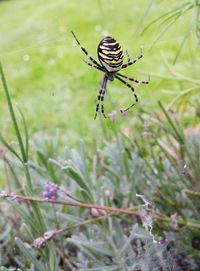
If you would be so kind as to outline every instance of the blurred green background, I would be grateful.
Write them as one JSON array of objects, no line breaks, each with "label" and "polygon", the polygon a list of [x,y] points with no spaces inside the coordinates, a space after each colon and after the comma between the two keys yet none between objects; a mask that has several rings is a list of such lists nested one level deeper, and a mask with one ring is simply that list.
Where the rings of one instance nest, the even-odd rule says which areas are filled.
[{"label": "blurred green background", "polygon": [[[157,109],[157,101],[161,100],[167,106],[185,86],[177,81],[170,80],[170,73],[165,61],[172,63],[188,30],[192,26],[193,16],[193,9],[180,17],[174,26],[167,31],[163,37],[153,44],[163,29],[163,24],[154,25],[141,35],[142,31],[149,22],[165,12],[179,5],[181,1],[152,1],[146,0],[136,1],[126,0],[122,1],[116,0],[96,0],[92,1],[86,0],[78,1],[66,0],[48,1],[9,0],[0,2],[0,56],[14,103],[17,103],[25,115],[31,135],[41,132],[54,133],[55,129],[59,128],[62,139],[70,145],[74,145],[82,138],[91,145],[94,139],[100,140],[113,125],[110,120],[104,120],[99,116],[96,121],[93,120],[98,92],[103,74],[89,67],[82,61],[86,58],[76,43],[70,31],[73,30],[85,48],[97,59],[96,51],[99,42],[107,33],[117,39],[121,44],[124,50],[127,49],[132,58],[138,57],[141,47],[143,48],[144,58],[122,72],[134,78],[146,80],[151,75],[151,83],[147,85],[134,85],[139,99],[139,104],[131,110],[124,121],[119,114],[116,124],[114,124],[116,131],[130,129],[134,124],[134,116],[139,112],[141,107],[146,111]],[[176,70],[188,76],[197,77],[199,73],[199,53],[195,33],[189,34],[175,65]],[[108,90],[105,100],[105,109],[107,113],[127,107],[134,98],[129,89],[117,81],[108,84]],[[10,120],[1,85],[0,92],[0,104],[1,112],[0,116],[1,130],[8,135],[12,135],[9,125]]]}]

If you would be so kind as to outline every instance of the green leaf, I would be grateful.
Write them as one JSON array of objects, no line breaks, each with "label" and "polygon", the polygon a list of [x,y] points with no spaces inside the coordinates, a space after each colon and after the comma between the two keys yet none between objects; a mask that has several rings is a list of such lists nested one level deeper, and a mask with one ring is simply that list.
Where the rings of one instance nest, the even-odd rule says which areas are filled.
[{"label": "green leaf", "polygon": [[51,271],[56,271],[58,270],[57,267],[58,269],[57,264],[57,257],[55,249],[56,249],[56,246],[55,246],[53,241],[51,241],[48,243],[49,253],[49,264],[51,268]]},{"label": "green leaf", "polygon": [[29,139],[28,130],[26,122],[24,115],[22,111],[19,107],[18,105],[17,107],[22,118],[23,126],[24,126],[25,140],[25,147],[26,159],[28,162],[28,155]]},{"label": "green leaf", "polygon": [[7,200],[10,204],[17,212],[27,225],[29,225],[37,234],[38,230],[38,226],[35,220],[33,220],[33,218],[30,212],[30,215],[19,203],[15,202],[12,200],[8,198]]},{"label": "green leaf", "polygon": [[3,69],[0,61],[0,73],[4,90],[5,92],[8,105],[11,117],[14,127],[17,138],[20,148],[22,156],[22,158],[23,162],[27,162],[26,157],[25,151],[21,135],[16,118],[13,107],[11,99],[8,88],[5,76],[4,75]]},{"label": "green leaf", "polygon": [[73,180],[86,192],[87,192],[88,195],[91,201],[92,201],[92,193],[91,195],[90,189],[86,183],[86,182],[80,174],[73,168],[69,166],[66,168],[64,168],[64,169]]},{"label": "green leaf", "polygon": [[28,260],[32,263],[33,263],[34,266],[36,270],[41,271],[46,271],[46,270],[43,264],[37,260],[36,255],[30,251],[30,247],[29,249],[17,236],[15,239],[15,242],[18,247]]},{"label": "green leaf", "polygon": [[23,161],[19,155],[9,144],[3,137],[0,133],[0,140],[5,146],[6,147],[12,152],[10,153],[12,153],[19,159],[22,164],[23,162]]}]

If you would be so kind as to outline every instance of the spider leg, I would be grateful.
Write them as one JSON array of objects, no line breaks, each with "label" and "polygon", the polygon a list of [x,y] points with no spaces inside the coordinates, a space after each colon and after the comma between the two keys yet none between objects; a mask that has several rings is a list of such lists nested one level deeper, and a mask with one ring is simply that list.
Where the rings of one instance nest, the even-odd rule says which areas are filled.
[{"label": "spider leg", "polygon": [[104,104],[103,106],[104,96],[106,91],[106,87],[108,79],[107,75],[104,75],[101,86],[98,97],[98,100],[96,106],[96,112],[94,118],[95,119],[96,119],[99,109],[100,103],[102,103],[101,106],[101,112],[106,119],[106,116],[104,112]]},{"label": "spider leg", "polygon": [[85,48],[81,46],[80,42],[79,41],[75,35],[73,31],[71,31],[71,32],[79,46],[81,47],[81,49],[87,56],[94,64],[95,65],[99,67],[101,67],[101,65],[90,55],[89,54]]},{"label": "spider leg", "polygon": [[128,50],[124,51],[126,52],[127,58],[128,59],[127,63],[131,62],[131,60],[130,56],[128,52]]},{"label": "spider leg", "polygon": [[130,62],[128,58],[128,62],[122,65],[121,69],[126,68],[128,66],[132,65],[137,61],[143,57],[142,50],[141,48],[141,54],[135,59],[131,61]]},{"label": "spider leg", "polygon": [[[104,104],[102,104],[101,107],[101,112],[105,119],[106,118],[107,118],[104,112]],[[104,96],[103,95],[103,97],[104,97]]]},{"label": "spider leg", "polygon": [[96,69],[101,71],[104,72],[104,69],[101,67],[97,66],[93,63],[90,63],[84,60],[83,60],[86,64],[90,66],[95,68]]},{"label": "spider leg", "polygon": [[[106,90],[102,91],[102,89],[101,89],[98,97],[98,101],[96,111],[95,118],[93,119],[96,119],[97,113],[99,109],[99,106],[100,102],[103,102],[105,91]],[[104,70],[101,66],[101,68],[97,66],[94,64],[92,64],[86,61],[84,61],[86,64],[90,66],[95,68],[96,69],[101,71],[104,72]],[[106,116],[104,112],[104,106],[102,103],[101,108],[101,112],[106,119]]]},{"label": "spider leg", "polygon": [[148,81],[133,79],[135,78],[128,77],[124,75],[117,72],[116,74],[120,76],[121,77],[126,78],[128,80],[136,83],[149,84],[150,80],[150,79],[149,77]]},{"label": "spider leg", "polygon": [[[137,103],[138,102],[138,98],[133,87],[128,83],[117,75],[115,75],[115,77],[129,88],[130,88],[133,93],[135,98],[135,102]],[[134,103],[127,108],[123,110],[120,110],[122,114],[123,113],[126,112],[132,107],[136,104]]]}]

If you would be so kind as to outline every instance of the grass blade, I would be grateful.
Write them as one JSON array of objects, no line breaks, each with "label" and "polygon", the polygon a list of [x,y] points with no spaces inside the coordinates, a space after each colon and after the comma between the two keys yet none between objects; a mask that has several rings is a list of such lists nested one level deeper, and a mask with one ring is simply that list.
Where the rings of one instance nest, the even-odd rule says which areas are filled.
[{"label": "grass blade", "polygon": [[8,142],[4,139],[2,135],[0,133],[0,140],[10,151],[12,153],[19,159],[22,164],[23,162],[23,161],[16,151],[10,146]]},{"label": "grass blade", "polygon": [[21,251],[31,263],[33,263],[36,270],[39,271],[46,271],[46,270],[42,264],[37,260],[36,256],[32,253],[31,253],[30,249],[26,247],[24,243],[18,238],[16,236],[15,241],[15,242],[18,247]]},{"label": "grass blade", "polygon": [[19,107],[17,107],[22,118],[23,126],[24,126],[25,138],[25,151],[27,159],[28,161],[28,154],[29,142],[29,138],[27,126],[26,121],[24,115],[22,111]]},{"label": "grass blade", "polygon": [[13,107],[12,103],[8,89],[8,88],[5,76],[3,70],[1,62],[0,63],[0,74],[3,86],[5,92],[8,105],[10,113],[14,127],[17,138],[20,148],[22,156],[23,163],[26,163],[27,161],[27,159],[25,151],[24,146],[20,132],[16,118]]}]

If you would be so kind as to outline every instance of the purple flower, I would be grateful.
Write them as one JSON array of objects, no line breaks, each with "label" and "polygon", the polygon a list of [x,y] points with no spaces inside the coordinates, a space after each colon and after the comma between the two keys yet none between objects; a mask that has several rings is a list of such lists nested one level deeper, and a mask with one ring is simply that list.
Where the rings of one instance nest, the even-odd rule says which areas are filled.
[{"label": "purple flower", "polygon": [[44,197],[49,200],[54,200],[57,196],[57,192],[59,188],[56,184],[52,183],[46,183],[45,186],[45,190],[43,194]]}]

